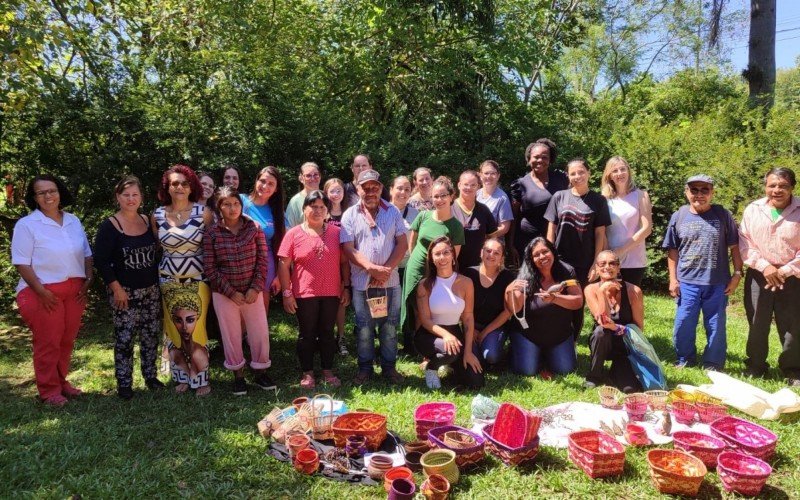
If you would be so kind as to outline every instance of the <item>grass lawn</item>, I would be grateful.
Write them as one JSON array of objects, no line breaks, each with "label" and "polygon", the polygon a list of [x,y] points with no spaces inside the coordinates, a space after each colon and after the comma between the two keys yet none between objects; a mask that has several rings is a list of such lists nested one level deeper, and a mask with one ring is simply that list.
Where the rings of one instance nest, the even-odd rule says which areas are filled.
[{"label": "grass lawn", "polygon": [[[354,486],[305,476],[265,455],[267,442],[256,433],[255,423],[276,405],[284,407],[302,393],[298,385],[299,373],[294,354],[295,320],[272,310],[272,375],[281,389],[276,394],[251,387],[246,397],[230,396],[231,375],[223,370],[221,347],[214,351],[212,365],[213,394],[206,398],[173,394],[171,389],[154,394],[145,390],[137,367],[134,400],[127,402],[116,398],[111,327],[104,305],[89,313],[74,352],[71,381],[88,393],[62,409],[49,409],[35,401],[29,333],[11,311],[0,326],[0,497],[66,497],[79,494],[85,498],[133,497],[386,498],[382,488]],[[625,474],[618,479],[592,481],[568,461],[566,450],[542,448],[534,466],[519,470],[509,469],[490,457],[480,469],[464,476],[453,492],[460,498],[552,498],[556,497],[641,498],[659,495],[650,483],[644,450],[628,449]],[[445,398],[458,404],[457,423],[469,426],[471,394],[428,392],[415,360],[403,359],[398,368],[408,376],[406,385],[396,390],[378,380],[358,389],[346,383],[332,395],[345,400],[351,408],[366,407],[388,415],[389,427],[407,440],[413,437],[412,410],[421,402]],[[580,345],[578,374],[548,380],[489,374],[483,393],[501,401],[512,401],[531,409],[569,400],[597,401],[596,392],[584,390],[581,385],[589,363],[585,333]],[[774,499],[800,496],[800,426],[759,421],[779,435],[778,453],[772,462],[775,470],[763,494]],[[666,297],[649,297],[646,302],[646,331],[666,365],[670,386],[680,383],[700,384],[709,381],[699,369],[672,370],[671,328],[675,305]],[[740,304],[733,303],[728,314],[729,338],[728,373],[742,374],[747,325]],[[727,497],[715,473],[709,473],[701,490],[701,498]],[[340,377],[346,382],[355,375],[355,359],[338,360]],[[776,371],[772,380],[755,382],[770,393],[783,386]],[[773,337],[770,365],[775,365],[778,348]]]}]

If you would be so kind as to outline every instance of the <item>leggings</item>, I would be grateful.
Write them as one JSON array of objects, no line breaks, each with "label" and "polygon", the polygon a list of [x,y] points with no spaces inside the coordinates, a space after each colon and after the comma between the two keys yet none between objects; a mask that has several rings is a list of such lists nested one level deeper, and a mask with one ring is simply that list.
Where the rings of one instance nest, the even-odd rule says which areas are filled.
[{"label": "leggings", "polygon": [[[471,389],[477,389],[483,387],[485,381],[483,373],[477,373],[470,367],[464,369],[463,358],[464,347],[458,354],[446,354],[444,347],[444,342],[442,338],[420,327],[415,334],[414,344],[418,352],[429,359],[427,369],[435,370],[444,365],[451,365],[458,381]],[[464,335],[460,325],[439,325],[455,336],[464,344]]]},{"label": "leggings", "polygon": [[109,293],[109,300],[112,304],[112,316],[115,334],[114,354],[115,364],[115,374],[118,387],[132,387],[133,378],[134,348],[134,338],[138,332],[140,346],[141,370],[142,375],[145,380],[157,378],[156,361],[159,340],[162,333],[162,310],[160,289],[158,284],[152,286],[138,289],[123,288],[128,296],[128,309],[120,310],[113,307],[113,293]]},{"label": "leggings", "polygon": [[296,348],[302,371],[306,372],[313,371],[315,353],[319,350],[322,370],[329,370],[333,369],[334,354],[337,349],[337,343],[333,332],[338,312],[340,299],[334,296],[320,297],[296,298],[299,331],[299,335]]},{"label": "leggings", "polygon": [[599,385],[605,382],[605,364],[606,360],[611,360],[610,377],[612,384],[620,390],[632,391],[641,391],[642,387],[627,357],[627,350],[622,336],[615,335],[613,331],[605,329],[597,324],[590,339],[591,354],[590,369],[586,379]]}]

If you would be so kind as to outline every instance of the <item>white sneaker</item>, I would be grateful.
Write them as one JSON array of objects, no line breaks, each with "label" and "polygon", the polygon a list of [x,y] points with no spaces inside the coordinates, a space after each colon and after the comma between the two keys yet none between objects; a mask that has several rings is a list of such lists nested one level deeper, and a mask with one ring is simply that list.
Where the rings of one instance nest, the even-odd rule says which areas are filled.
[{"label": "white sneaker", "polygon": [[437,370],[431,370],[425,369],[425,376],[426,384],[429,389],[441,389],[441,382]]}]

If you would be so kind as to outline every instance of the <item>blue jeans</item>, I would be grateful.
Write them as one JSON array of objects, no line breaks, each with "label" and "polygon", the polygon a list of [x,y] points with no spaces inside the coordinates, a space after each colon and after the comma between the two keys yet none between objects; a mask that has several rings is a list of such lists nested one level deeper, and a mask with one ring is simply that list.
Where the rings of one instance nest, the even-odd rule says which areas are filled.
[{"label": "blue jeans", "polygon": [[544,360],[551,371],[556,374],[564,374],[574,371],[577,366],[577,360],[574,339],[570,337],[558,345],[548,348],[541,348],[531,341],[520,332],[512,332],[510,337],[511,341],[510,352],[510,369],[515,373],[528,376],[536,375],[540,370],[541,361]]},{"label": "blue jeans", "polygon": [[490,365],[496,365],[501,361],[503,353],[504,346],[507,336],[502,327],[488,333],[479,344],[473,344],[473,351],[483,366]]},{"label": "blue jeans", "polygon": [[706,346],[703,353],[703,366],[721,369],[725,366],[727,345],[726,338],[726,315],[727,297],[724,293],[726,285],[699,285],[680,283],[680,296],[676,299],[677,307],[673,333],[673,337],[678,363],[695,364],[697,360],[696,341],[696,333],[700,312],[702,311],[707,340]]},{"label": "blue jeans", "polygon": [[[375,357],[375,332],[377,328],[380,345],[380,352],[381,366],[384,372],[395,368],[397,356],[397,329],[399,324],[402,295],[400,286],[385,289],[388,299],[388,313],[386,317],[377,319],[371,317],[367,300],[367,291],[353,290],[352,302],[355,312],[357,343],[357,355],[359,371],[373,373],[373,361]],[[375,298],[381,291],[370,292],[370,297]]]}]

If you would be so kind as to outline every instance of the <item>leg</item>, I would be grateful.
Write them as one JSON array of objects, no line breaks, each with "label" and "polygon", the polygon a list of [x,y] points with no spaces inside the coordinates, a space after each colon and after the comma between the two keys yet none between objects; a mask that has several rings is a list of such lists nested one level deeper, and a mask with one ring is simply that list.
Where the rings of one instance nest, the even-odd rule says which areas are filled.
[{"label": "leg", "polygon": [[485,378],[483,373],[476,372],[472,367],[464,367],[463,360],[463,350],[452,364],[457,381],[462,384],[467,388],[471,390],[476,390],[482,388],[485,384]]},{"label": "leg", "polygon": [[612,343],[614,334],[610,331],[606,331],[601,325],[596,326],[590,339],[590,370],[586,377],[587,381],[597,384],[601,384],[605,378],[605,362],[610,359],[613,344]]},{"label": "leg", "polygon": [[366,301],[366,291],[358,290],[353,290],[353,298],[352,303],[355,313],[355,323],[357,339],[357,360],[359,373],[371,375],[373,371],[373,362],[375,354],[374,339],[374,323],[370,315],[368,305]]},{"label": "leg", "polygon": [[334,326],[339,307],[339,297],[324,297],[320,299],[321,303],[320,307],[318,329],[318,338],[317,342],[320,353],[322,370],[332,370],[333,368],[335,353],[337,349],[336,340],[333,331]]},{"label": "leg", "polygon": [[[19,292],[17,299],[19,310],[23,320],[32,331],[33,363],[36,385],[41,399],[45,400],[52,397],[61,397],[61,385],[58,373],[58,367],[60,339],[63,331],[63,303],[59,301],[54,311],[48,312],[43,308],[37,294],[29,286]],[[45,285],[49,290],[51,285]]]},{"label": "leg", "polygon": [[444,343],[441,338],[429,332],[422,327],[416,332],[414,343],[416,350],[423,356],[430,360],[427,367],[428,370],[436,370],[441,366],[451,364],[457,359],[458,355],[453,355],[445,353]]},{"label": "leg", "polygon": [[118,389],[132,387],[133,359],[133,338],[135,330],[138,325],[136,320],[139,315],[139,300],[134,297],[135,291],[125,288],[129,296],[128,309],[124,310],[120,310],[113,308],[113,294],[109,294],[109,300],[112,304],[112,319],[114,324],[115,338],[114,348],[115,374]]},{"label": "leg", "polygon": [[749,329],[746,347],[747,358],[745,362],[749,372],[759,375],[766,373],[769,366],[767,362],[768,352],[768,339],[772,321],[773,312],[776,302],[777,293],[765,289],[766,281],[761,273],[751,268],[746,271],[744,290],[744,303]]},{"label": "leg", "polygon": [[783,290],[778,291],[775,306],[775,315],[778,332],[782,347],[782,351],[778,358],[778,366],[786,376],[800,378],[800,310],[798,306],[800,302],[800,278],[790,277],[785,281]]},{"label": "leg", "polygon": [[269,333],[266,313],[264,307],[261,293],[254,303],[250,304],[246,304],[240,308],[242,314],[247,328],[248,334],[247,340],[250,348],[251,360],[250,367],[255,370],[265,370],[271,366],[270,351]]},{"label": "leg", "polygon": [[678,363],[684,363],[692,365],[696,363],[696,330],[699,317],[701,302],[701,286],[682,283],[680,285],[680,295],[677,299],[677,307],[673,332],[673,339]]},{"label": "leg", "polygon": [[196,374],[192,379],[190,383],[190,387],[196,390],[196,396],[203,396],[208,395],[211,391],[209,384],[208,372],[209,364],[209,357],[207,348],[198,344],[193,344],[193,350],[191,354],[192,358],[192,366],[195,367]]},{"label": "leg", "polygon": [[539,347],[520,332],[512,332],[510,336],[511,341],[510,346],[510,356],[511,360],[510,365],[512,373],[528,376],[534,376],[539,372],[541,351]]},{"label": "leg", "polygon": [[624,268],[620,270],[623,281],[624,281],[635,285],[641,287],[643,280],[645,274],[646,268]]},{"label": "leg", "polygon": [[577,360],[574,339],[568,338],[561,343],[548,349],[545,354],[545,358],[551,371],[556,374],[563,375],[571,372],[575,370],[577,366]]},{"label": "leg", "polygon": [[506,334],[502,327],[486,334],[478,346],[474,346],[473,350],[475,351],[476,355],[483,365],[487,366],[492,365],[498,365],[502,359],[504,346],[506,338]]},{"label": "leg", "polygon": [[242,346],[242,332],[241,327],[242,319],[242,315],[240,307],[230,299],[222,294],[215,292],[212,294],[214,307],[219,323],[221,339],[223,344],[225,358],[224,365],[226,369],[233,371],[242,369],[246,363],[244,358]]},{"label": "leg", "polygon": [[725,285],[716,285],[707,287],[701,306],[707,338],[707,343],[703,355],[703,366],[723,370],[725,363],[727,351],[726,326],[726,317],[727,297],[724,293]]},{"label": "leg", "polygon": [[137,319],[137,325],[139,333],[140,343],[141,371],[146,382],[157,380],[156,360],[158,353],[158,345],[159,339],[162,334],[161,327],[161,316],[162,310],[161,306],[160,291],[158,284],[140,291]]},{"label": "leg", "polygon": [[175,389],[175,393],[183,393],[188,390],[191,379],[189,373],[190,372],[188,360],[184,356],[182,352],[176,346],[169,347],[165,345],[168,350],[171,364],[172,378],[176,384]]},{"label": "leg", "polygon": [[337,313],[335,322],[337,331],[336,335],[337,343],[340,344],[344,341],[344,331],[345,325],[346,307],[340,304]]},{"label": "leg", "polygon": [[399,286],[391,288],[387,288],[387,317],[379,320],[378,331],[381,359],[382,374],[385,376],[395,371],[398,347],[397,330],[399,324],[400,312],[401,288]]},{"label": "leg", "polygon": [[642,387],[627,357],[627,349],[622,336],[615,336],[612,340],[612,345],[610,358],[612,362],[610,373],[611,379],[614,386],[626,393],[641,391]]},{"label": "leg", "polygon": [[313,372],[314,357],[317,349],[317,319],[320,313],[320,299],[316,298],[296,298],[297,306],[298,332],[299,334],[296,349],[297,355],[303,372]]},{"label": "leg", "polygon": [[67,392],[75,390],[66,379],[68,374],[74,343],[81,325],[81,320],[86,304],[78,301],[77,295],[84,281],[83,279],[76,278],[68,279],[62,301],[64,305],[64,323],[63,328],[64,334],[61,340],[60,349],[60,355],[58,365],[58,370],[61,382],[62,392]]}]

